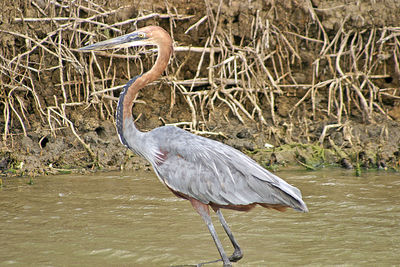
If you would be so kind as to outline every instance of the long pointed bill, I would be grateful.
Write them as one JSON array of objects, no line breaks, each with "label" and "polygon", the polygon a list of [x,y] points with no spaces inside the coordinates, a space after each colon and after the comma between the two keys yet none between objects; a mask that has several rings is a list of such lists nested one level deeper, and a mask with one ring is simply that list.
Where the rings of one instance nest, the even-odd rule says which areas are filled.
[{"label": "long pointed bill", "polygon": [[135,46],[151,45],[148,38],[145,33],[141,32],[135,32],[107,40],[93,44],[80,48],[78,49],[84,51],[101,50],[117,48],[125,48]]}]

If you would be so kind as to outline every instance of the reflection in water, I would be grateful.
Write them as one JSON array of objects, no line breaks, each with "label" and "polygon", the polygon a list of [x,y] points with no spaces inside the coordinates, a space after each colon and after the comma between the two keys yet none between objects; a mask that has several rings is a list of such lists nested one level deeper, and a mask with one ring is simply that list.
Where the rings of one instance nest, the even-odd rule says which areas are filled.
[{"label": "reflection in water", "polygon": [[[0,191],[0,265],[63,266],[77,265],[82,266],[107,266],[111,265],[136,266],[165,266],[191,264],[216,259],[219,255],[205,225],[187,201],[178,199],[163,186],[152,172],[132,172],[128,173],[105,173],[86,176],[70,175],[36,178],[33,186],[26,185],[26,179],[4,179],[4,187]],[[400,212],[400,174],[386,172],[373,172],[356,179],[351,172],[330,169],[314,172],[288,170],[279,172],[279,176],[301,189],[310,212],[305,214],[292,211],[282,213],[258,207],[247,213],[225,210],[224,214],[244,252],[244,258],[233,266],[276,266],[307,265],[311,266],[334,265],[358,266],[367,265],[395,265],[400,263],[400,230],[399,226]],[[215,225],[228,254],[234,251],[215,215]],[[210,266],[222,266],[218,263]]]}]

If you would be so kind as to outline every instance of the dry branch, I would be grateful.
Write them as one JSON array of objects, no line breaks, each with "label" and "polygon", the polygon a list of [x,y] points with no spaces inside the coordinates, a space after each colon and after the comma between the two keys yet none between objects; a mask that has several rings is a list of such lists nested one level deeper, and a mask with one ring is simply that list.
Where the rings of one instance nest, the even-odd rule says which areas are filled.
[{"label": "dry branch", "polygon": [[132,19],[126,20],[121,22],[115,23],[109,26],[108,26],[104,28],[111,27],[116,27],[121,26],[126,24],[135,23],[139,21],[146,20],[153,18],[167,19],[172,18],[176,20],[187,20],[194,17],[193,15],[180,15],[166,14],[152,13],[150,14]]},{"label": "dry branch", "polygon": [[[319,16],[321,9],[314,9],[311,0],[305,0],[309,21],[305,27],[315,27],[312,31],[292,22],[282,23],[258,10],[247,27],[244,23],[242,32],[234,33],[231,23],[224,23],[224,1],[205,1],[206,11],[200,16],[179,14],[167,5],[167,12],[157,13],[140,10],[138,17],[121,21],[115,21],[115,13],[125,7],[108,10],[91,1],[48,1],[46,9],[41,6],[39,1],[29,0],[38,17],[20,17],[13,20],[25,30],[1,29],[0,33],[20,41],[22,49],[0,54],[0,105],[2,109],[1,123],[5,125],[2,135],[4,142],[18,128],[21,135],[31,131],[28,120],[26,99],[33,99],[32,107],[52,134],[56,134],[58,129],[68,127],[87,151],[91,158],[95,160],[95,154],[79,135],[69,116],[72,109],[84,107],[93,109],[104,119],[113,117],[117,98],[116,91],[123,87],[126,80],[131,78],[131,72],[141,73],[148,68],[148,59],[142,62],[143,54],[156,53],[156,49],[141,50],[131,55],[129,50],[99,52],[83,55],[76,49],[101,33],[98,39],[108,38],[110,34],[125,34],[126,24],[142,22],[150,19],[169,20],[171,34],[176,40],[175,53],[186,57],[182,64],[178,56],[173,58],[168,71],[171,75],[161,83],[171,85],[171,112],[178,94],[182,96],[190,111],[191,121],[183,125],[193,131],[202,134],[214,134],[207,130],[206,120],[207,108],[211,112],[217,105],[226,107],[242,123],[259,123],[271,127],[271,123],[278,125],[283,121],[275,112],[280,99],[292,95],[302,95],[292,105],[289,115],[289,125],[297,118],[305,119],[308,114],[303,112],[311,110],[314,118],[319,111],[337,122],[325,127],[318,141],[323,142],[329,127],[339,127],[347,120],[353,109],[359,109],[364,115],[365,122],[372,121],[375,111],[386,115],[387,108],[380,98],[399,101],[399,89],[392,86],[386,89],[379,81],[400,77],[400,27],[389,27],[346,30],[350,15],[343,19],[333,37],[329,37]],[[46,98],[40,90],[44,90],[41,81],[45,77],[51,77],[58,92],[52,101]],[[180,33],[198,35],[202,45],[182,42],[175,32],[184,25]],[[26,25],[36,25],[47,23],[50,30],[40,37]],[[183,74],[189,70],[194,72],[191,79],[185,79]],[[307,79],[301,80],[296,77],[296,72],[305,75]],[[192,56],[199,58],[194,67],[188,65],[193,63]],[[304,47],[309,47],[309,56],[304,56]],[[311,69],[300,67],[311,61]],[[91,16],[83,17],[79,10],[83,10]],[[56,16],[50,10],[57,10]],[[227,121],[233,119],[224,115]],[[203,29],[208,31],[205,35]]]}]

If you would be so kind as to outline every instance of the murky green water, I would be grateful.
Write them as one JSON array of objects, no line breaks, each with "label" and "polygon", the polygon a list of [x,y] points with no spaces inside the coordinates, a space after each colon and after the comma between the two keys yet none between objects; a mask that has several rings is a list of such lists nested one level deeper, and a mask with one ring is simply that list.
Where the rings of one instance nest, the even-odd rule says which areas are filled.
[{"label": "murky green water", "polygon": [[[193,264],[218,258],[218,254],[206,227],[187,201],[178,199],[160,184],[153,172],[132,172],[128,173],[101,173],[83,176],[69,175],[35,178],[35,185],[26,185],[27,179],[3,179],[4,186],[0,191],[0,266],[162,266]],[[290,211],[282,213],[258,207],[247,213],[231,211],[223,212],[244,252],[244,258],[233,266],[320,266],[333,265],[356,266],[387,266],[400,264],[400,174],[385,172],[376,172],[365,174],[360,178],[353,177],[353,172],[331,169],[314,172],[287,170],[277,174],[301,189],[311,213],[306,214]],[[213,218],[221,239],[228,253],[233,252],[230,243],[219,224],[215,215]]]}]

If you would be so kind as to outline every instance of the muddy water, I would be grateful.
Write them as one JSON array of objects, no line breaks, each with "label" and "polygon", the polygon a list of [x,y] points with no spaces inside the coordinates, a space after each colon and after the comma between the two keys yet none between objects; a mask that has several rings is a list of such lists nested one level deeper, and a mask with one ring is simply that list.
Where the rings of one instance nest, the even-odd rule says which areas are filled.
[{"label": "muddy water", "polygon": [[[31,266],[162,266],[193,264],[217,258],[218,254],[203,222],[186,201],[178,199],[162,186],[152,172],[133,172],[129,173],[108,173],[88,175],[68,175],[36,178],[33,185],[26,184],[27,179],[6,179],[0,193],[0,265]],[[247,213],[225,211],[225,216],[245,254],[244,258],[234,266],[323,266],[327,265],[364,266],[384,266],[400,264],[400,174],[386,172],[373,172],[356,179],[351,172],[331,169],[314,172],[294,170],[280,171],[279,175],[300,188],[311,212],[304,214],[293,211],[282,213],[261,208],[257,208]],[[232,252],[229,241],[214,216],[215,224],[227,251]],[[220,263],[208,266],[221,266]]]}]

